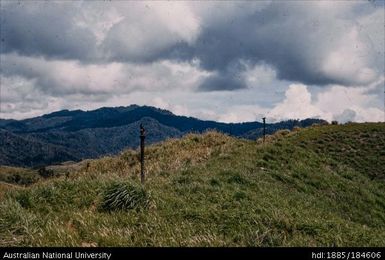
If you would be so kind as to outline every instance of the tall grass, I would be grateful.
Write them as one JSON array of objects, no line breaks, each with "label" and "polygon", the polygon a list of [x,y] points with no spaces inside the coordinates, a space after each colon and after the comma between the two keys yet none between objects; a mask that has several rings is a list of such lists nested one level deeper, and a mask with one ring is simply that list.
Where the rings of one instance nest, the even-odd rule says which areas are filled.
[{"label": "tall grass", "polygon": [[90,161],[90,165],[72,172],[69,176],[43,180],[29,187],[19,188],[8,186],[0,197],[0,245],[61,246],[80,246],[84,245],[103,246],[384,246],[385,228],[385,206],[384,155],[380,152],[384,149],[385,128],[383,124],[322,125],[267,137],[265,144],[237,139],[214,132],[198,135],[192,134],[180,139],[173,139],[146,149],[147,181],[144,187],[139,184],[139,172],[138,151],[125,151],[119,156]]}]

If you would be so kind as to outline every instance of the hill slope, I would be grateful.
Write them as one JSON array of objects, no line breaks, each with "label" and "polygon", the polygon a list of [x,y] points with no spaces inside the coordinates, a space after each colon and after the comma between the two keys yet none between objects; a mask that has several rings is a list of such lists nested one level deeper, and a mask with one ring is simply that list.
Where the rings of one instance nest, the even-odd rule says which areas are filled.
[{"label": "hill slope", "polygon": [[267,138],[266,143],[238,139],[214,132],[209,132],[202,135],[190,134],[181,139],[174,139],[149,147],[146,151],[147,181],[143,191],[149,198],[147,206],[125,211],[105,211],[102,206],[106,203],[106,192],[123,183],[137,184],[139,168],[137,151],[128,150],[117,156],[91,161],[69,175],[44,181],[25,188],[8,187],[0,201],[0,245],[80,246],[84,245],[111,246],[384,246],[385,228],[385,124],[352,124],[350,125],[313,127],[292,132],[281,131]]},{"label": "hill slope", "polygon": [[30,167],[40,164],[57,163],[64,161],[73,160],[77,159],[71,152],[70,150],[64,147],[45,142],[37,138],[20,136],[9,131],[0,129],[0,165],[18,165]]},{"label": "hill slope", "polygon": [[[71,111],[65,110],[56,112],[38,117],[22,120],[0,120],[0,138],[3,139],[0,149],[0,165],[4,165],[28,167],[37,167],[72,160],[77,161],[88,158],[96,158],[102,155],[115,154],[126,148],[137,148],[139,140],[138,135],[139,124],[143,123],[147,131],[148,136],[146,140],[149,144],[165,140],[174,137],[179,137],[190,132],[201,132],[212,129],[235,136],[254,139],[262,134],[262,123],[254,122],[234,124],[228,124],[211,121],[205,121],[194,118],[175,115],[168,111],[152,107],[131,105],[127,107],[103,108],[91,111],[83,111],[79,110]],[[271,133],[279,129],[286,128],[291,129],[294,125],[306,126],[323,121],[314,119],[299,121],[288,121],[267,125],[267,132]]]}]

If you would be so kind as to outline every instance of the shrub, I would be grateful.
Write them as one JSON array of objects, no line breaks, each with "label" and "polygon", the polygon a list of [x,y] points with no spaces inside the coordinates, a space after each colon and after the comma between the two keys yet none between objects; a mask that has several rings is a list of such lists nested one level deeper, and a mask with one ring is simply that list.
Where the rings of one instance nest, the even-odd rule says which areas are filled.
[{"label": "shrub", "polygon": [[0,175],[0,181],[2,181],[8,183],[22,185],[29,185],[34,183],[38,181],[39,180],[39,176],[37,174],[30,172],[6,172],[1,174]]},{"label": "shrub", "polygon": [[275,132],[276,137],[277,136],[285,136],[289,134],[290,132],[290,130],[288,129],[282,129]]},{"label": "shrub", "polygon": [[40,168],[40,170],[39,168],[38,173],[41,177],[46,178],[53,177],[54,175],[54,173],[52,169],[48,169],[44,167]]},{"label": "shrub", "polygon": [[103,199],[100,208],[105,211],[138,209],[148,207],[149,201],[149,195],[143,187],[139,185],[130,183],[114,183],[108,187],[103,194]]}]

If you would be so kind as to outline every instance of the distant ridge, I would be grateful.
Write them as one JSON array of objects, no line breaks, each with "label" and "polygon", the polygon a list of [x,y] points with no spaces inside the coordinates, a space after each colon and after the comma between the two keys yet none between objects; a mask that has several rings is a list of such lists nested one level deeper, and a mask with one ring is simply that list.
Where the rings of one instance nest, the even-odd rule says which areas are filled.
[{"label": "distant ridge", "polygon": [[[104,155],[117,153],[126,148],[136,148],[138,144],[138,130],[140,122],[145,125],[148,135],[146,142],[150,144],[174,137],[180,137],[189,132],[201,133],[210,129],[214,129],[232,136],[250,139],[256,139],[262,135],[262,123],[258,122],[234,123],[228,123],[200,120],[196,118],[175,115],[170,111],[149,106],[130,105],[126,107],[103,107],[92,111],[72,110],[62,110],[36,117],[22,120],[8,120],[0,119],[0,165],[37,167],[66,161],[70,159],[75,161],[87,158],[94,158]],[[269,135],[280,129],[291,129],[295,126],[305,127],[317,123],[325,122],[319,119],[307,119],[302,121],[290,120],[266,125],[266,131]]]}]

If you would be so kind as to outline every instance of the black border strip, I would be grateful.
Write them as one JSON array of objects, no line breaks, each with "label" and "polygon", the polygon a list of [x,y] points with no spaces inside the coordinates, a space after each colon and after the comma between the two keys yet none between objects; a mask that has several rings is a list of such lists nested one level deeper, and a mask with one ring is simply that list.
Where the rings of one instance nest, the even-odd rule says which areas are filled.
[{"label": "black border strip", "polygon": [[[230,257],[230,259],[242,259],[246,257],[253,257],[251,259],[311,259],[339,260],[340,259],[355,260],[362,259],[366,260],[375,259],[385,259],[385,247],[379,247],[375,248],[371,247],[360,248],[362,247],[295,247],[249,248],[242,247],[234,248],[222,247],[224,248],[183,248],[165,247],[161,248],[147,247],[140,248],[134,247],[122,248],[124,247],[98,247],[94,248],[66,247],[11,247],[7,248],[0,248],[0,259],[96,259],[104,259],[108,260],[123,259],[142,259],[148,257],[156,258],[163,257],[179,259],[189,257],[197,258],[206,257],[210,258],[217,257]],[[50,255],[51,257],[44,257],[43,254]],[[65,253],[67,257],[62,257]]]}]

